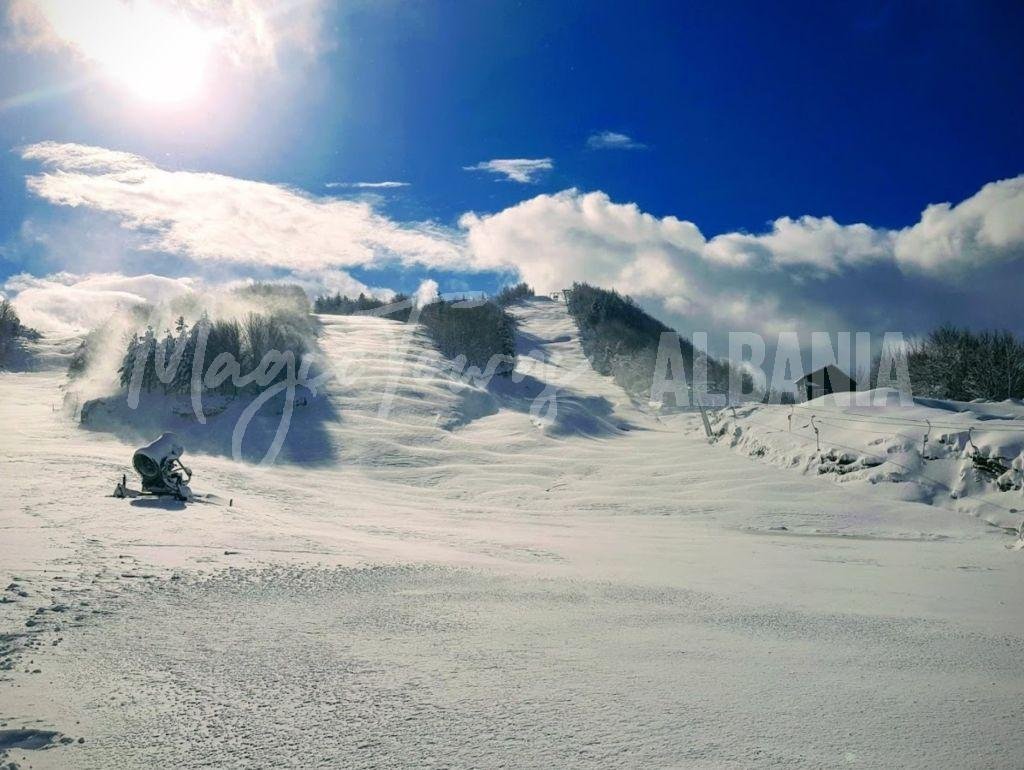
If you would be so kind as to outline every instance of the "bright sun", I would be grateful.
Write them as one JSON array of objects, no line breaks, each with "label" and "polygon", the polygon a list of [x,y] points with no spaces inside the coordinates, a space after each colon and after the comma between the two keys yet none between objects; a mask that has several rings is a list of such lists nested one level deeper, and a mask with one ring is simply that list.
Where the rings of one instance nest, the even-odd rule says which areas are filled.
[{"label": "bright sun", "polygon": [[90,2],[59,0],[49,0],[52,7],[51,20],[58,33],[75,44],[86,57],[98,63],[107,75],[144,100],[168,104],[186,102],[200,96],[207,80],[209,60],[215,41],[215,32],[201,28],[179,9],[149,0],[137,0],[127,3],[116,0],[94,0]]},{"label": "bright sun", "polygon": [[212,43],[211,36],[180,16],[174,16],[154,9],[151,16],[139,28],[140,34],[116,48],[103,64],[108,72],[137,95],[148,100],[163,102],[177,102],[187,100],[198,95],[204,85],[208,60]]}]

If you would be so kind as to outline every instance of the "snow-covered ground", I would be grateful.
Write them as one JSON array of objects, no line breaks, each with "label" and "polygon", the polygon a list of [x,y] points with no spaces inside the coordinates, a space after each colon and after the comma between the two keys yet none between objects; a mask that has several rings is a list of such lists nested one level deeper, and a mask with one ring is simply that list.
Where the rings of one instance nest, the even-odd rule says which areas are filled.
[{"label": "snow-covered ground", "polygon": [[1024,405],[1011,399],[1000,403],[967,403],[926,398],[901,397],[897,391],[882,389],[854,394],[837,393],[792,406],[759,404],[721,410],[712,417],[715,440],[776,466],[827,476],[841,483],[879,485],[884,492],[896,498],[934,504],[975,515],[995,526],[1019,531],[1024,514]]},{"label": "snow-covered ground", "polygon": [[[2,495],[0,506],[0,680],[0,747],[10,746],[8,760],[35,767],[709,766],[1018,767],[1024,760],[1022,554],[1005,548],[1014,538],[974,514],[894,498],[895,484],[846,484],[763,462],[704,439],[692,414],[662,420],[635,407],[611,381],[588,368],[564,305],[539,299],[519,306],[521,371],[515,381],[460,387],[426,338],[379,318],[326,318],[322,346],[338,373],[303,417],[314,441],[292,440],[290,460],[264,468],[236,463],[211,439],[206,453],[189,453],[196,490],[234,503],[177,504],[108,498],[134,447],[124,433],[82,428],[65,413],[60,345],[39,371],[0,374]],[[554,410],[533,408],[555,392]],[[390,409],[380,410],[382,394],[394,394]]]}]

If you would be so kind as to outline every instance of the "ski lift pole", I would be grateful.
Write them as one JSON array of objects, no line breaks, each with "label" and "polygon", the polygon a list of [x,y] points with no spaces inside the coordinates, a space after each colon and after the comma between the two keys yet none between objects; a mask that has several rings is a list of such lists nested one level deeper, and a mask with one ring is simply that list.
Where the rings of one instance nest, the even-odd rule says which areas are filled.
[{"label": "ski lift pole", "polygon": [[712,432],[709,420],[704,406],[697,392],[693,390],[691,385],[691,393],[693,394],[693,398],[700,411],[703,425],[706,435],[710,442],[712,436]]}]

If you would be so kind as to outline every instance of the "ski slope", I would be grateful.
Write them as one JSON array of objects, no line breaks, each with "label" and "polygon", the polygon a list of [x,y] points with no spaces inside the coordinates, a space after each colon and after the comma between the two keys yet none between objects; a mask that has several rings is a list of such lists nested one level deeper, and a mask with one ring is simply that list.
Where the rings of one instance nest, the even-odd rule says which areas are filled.
[{"label": "ski slope", "polygon": [[[232,461],[218,435],[191,434],[205,451],[188,450],[196,490],[232,504],[125,501],[106,497],[131,458],[129,433],[100,426],[85,430],[63,410],[65,380],[58,356],[36,371],[0,374],[0,462],[5,490],[0,517],[0,732],[0,746],[9,760],[34,767],[264,766],[791,767],[1015,767],[1024,755],[1018,708],[1024,694],[1022,581],[1024,564],[1005,531],[964,512],[892,498],[891,485],[844,484],[772,465],[703,439],[689,414],[663,421],[639,408],[609,379],[590,370],[563,304],[539,299],[518,305],[520,365],[515,378],[484,384],[459,380],[425,337],[381,318],[325,317],[321,347],[335,375],[296,416],[288,452],[270,468]],[[231,432],[224,412],[204,428],[210,434]],[[544,393],[556,395],[554,411],[533,408]]]}]

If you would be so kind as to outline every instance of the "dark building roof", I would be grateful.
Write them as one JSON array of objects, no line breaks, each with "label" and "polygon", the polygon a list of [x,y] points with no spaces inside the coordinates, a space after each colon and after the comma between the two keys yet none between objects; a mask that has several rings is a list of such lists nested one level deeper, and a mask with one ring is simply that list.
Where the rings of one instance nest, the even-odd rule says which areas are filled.
[{"label": "dark building roof", "polygon": [[825,388],[831,391],[838,391],[853,390],[857,388],[857,384],[855,380],[836,366],[831,364],[804,375],[796,382],[800,388],[804,388],[809,384]]}]

